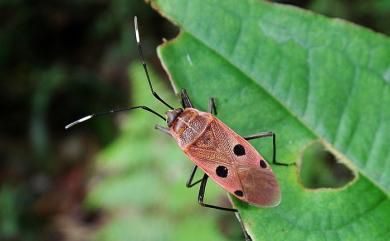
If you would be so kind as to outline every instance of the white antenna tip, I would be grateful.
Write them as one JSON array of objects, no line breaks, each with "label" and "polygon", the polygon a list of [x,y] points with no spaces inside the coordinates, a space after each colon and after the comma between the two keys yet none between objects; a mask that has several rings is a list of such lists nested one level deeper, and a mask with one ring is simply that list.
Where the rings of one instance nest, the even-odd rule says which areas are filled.
[{"label": "white antenna tip", "polygon": [[90,116],[86,116],[80,119],[69,124],[65,126],[65,129],[68,129],[73,126],[80,123],[85,121],[93,117],[93,115],[88,115]]},{"label": "white antenna tip", "polygon": [[140,43],[140,40],[138,28],[137,16],[135,16],[134,19],[134,23],[136,38],[137,43]]}]

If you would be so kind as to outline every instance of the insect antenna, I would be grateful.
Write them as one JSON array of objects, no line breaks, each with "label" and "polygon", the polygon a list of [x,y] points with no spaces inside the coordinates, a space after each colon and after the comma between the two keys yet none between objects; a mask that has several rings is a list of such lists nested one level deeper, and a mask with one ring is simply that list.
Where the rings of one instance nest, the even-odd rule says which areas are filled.
[{"label": "insect antenna", "polygon": [[67,129],[73,126],[86,121],[90,119],[95,117],[100,116],[106,115],[118,112],[127,111],[135,109],[142,109],[154,114],[155,115],[166,121],[166,118],[165,118],[160,114],[150,108],[146,106],[137,106],[133,107],[130,107],[115,109],[104,112],[95,113],[84,117],[77,120],[65,126],[65,129]]},{"label": "insect antenna", "polygon": [[138,24],[137,17],[136,15],[134,18],[134,25],[136,38],[138,49],[138,50],[140,57],[148,82],[150,89],[154,97],[169,108],[171,109],[175,109],[174,108],[162,99],[154,90],[152,86],[146,63],[144,59],[141,42],[140,39],[138,28]]}]

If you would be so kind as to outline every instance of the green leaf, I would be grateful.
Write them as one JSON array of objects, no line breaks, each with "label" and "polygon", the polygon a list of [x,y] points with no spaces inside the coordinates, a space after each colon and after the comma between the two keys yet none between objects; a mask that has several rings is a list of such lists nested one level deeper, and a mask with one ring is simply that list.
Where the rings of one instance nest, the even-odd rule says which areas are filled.
[{"label": "green leaf", "polygon": [[[313,191],[305,189],[300,183],[296,167],[273,167],[280,182],[282,193],[282,204],[276,208],[262,209],[250,206],[233,198],[254,240],[285,240],[288,234],[289,240],[380,240],[390,236],[390,202],[388,196],[390,188],[390,134],[390,41],[384,36],[340,20],[333,20],[292,7],[251,0],[239,1],[195,0],[191,1],[167,0],[154,0],[151,5],[181,27],[180,37],[159,47],[159,55],[173,82],[175,89],[186,88],[196,107],[206,111],[208,98],[212,96],[217,98],[218,117],[242,136],[262,131],[273,131],[277,133],[278,161],[286,163],[300,162],[306,147],[314,142],[320,142],[355,172],[355,179],[345,187],[337,189],[320,189]],[[260,151],[267,149],[266,142]]]}]

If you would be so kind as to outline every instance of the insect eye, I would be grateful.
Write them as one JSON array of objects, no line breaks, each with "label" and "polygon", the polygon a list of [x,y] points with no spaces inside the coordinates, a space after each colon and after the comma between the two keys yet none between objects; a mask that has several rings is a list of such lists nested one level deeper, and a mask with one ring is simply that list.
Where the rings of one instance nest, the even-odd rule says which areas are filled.
[{"label": "insect eye", "polygon": [[262,168],[266,168],[267,166],[267,165],[264,160],[260,160],[260,167]]},{"label": "insect eye", "polygon": [[233,151],[235,155],[240,156],[245,155],[245,151],[244,147],[240,144],[238,144],[234,146]]}]

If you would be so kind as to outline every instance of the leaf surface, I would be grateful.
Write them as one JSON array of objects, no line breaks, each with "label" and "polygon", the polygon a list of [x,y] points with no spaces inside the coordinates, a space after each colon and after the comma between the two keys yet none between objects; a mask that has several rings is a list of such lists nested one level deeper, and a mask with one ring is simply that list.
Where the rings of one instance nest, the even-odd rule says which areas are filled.
[{"label": "leaf surface", "polygon": [[[276,208],[268,209],[255,208],[233,199],[240,211],[252,237],[256,240],[285,240],[288,234],[289,240],[381,240],[390,235],[390,203],[388,197],[390,186],[390,107],[390,41],[384,36],[340,20],[333,20],[291,7],[251,0],[239,1],[195,0],[191,1],[155,0],[151,5],[181,27],[180,37],[159,47],[159,55],[173,82],[176,91],[185,87],[196,107],[206,111],[208,98],[212,96],[217,98],[218,117],[243,136],[263,131],[273,131],[277,133],[278,161],[286,163],[299,163],[305,148],[313,142],[321,142],[344,163],[354,170],[356,176],[353,182],[341,189],[323,189],[312,191],[305,189],[300,183],[297,167],[272,167],[280,180],[282,192],[282,204]],[[260,152],[270,152],[265,141],[260,147],[255,145]]]}]

